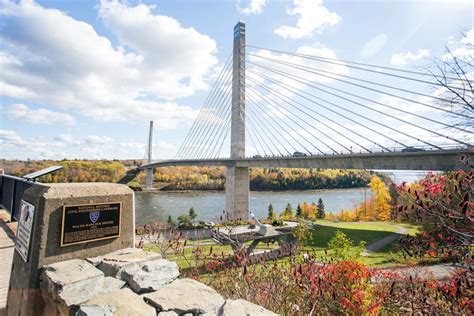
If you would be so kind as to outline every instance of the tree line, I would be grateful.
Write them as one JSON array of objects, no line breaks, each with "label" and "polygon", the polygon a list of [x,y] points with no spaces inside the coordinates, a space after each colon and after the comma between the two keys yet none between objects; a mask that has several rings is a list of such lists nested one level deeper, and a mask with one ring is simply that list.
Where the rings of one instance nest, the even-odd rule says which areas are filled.
[{"label": "tree line", "polygon": [[[250,168],[250,189],[254,191],[275,190],[307,190],[363,187],[368,185],[373,172],[361,170],[349,170],[304,168]],[[54,165],[64,166],[63,170],[42,177],[37,180],[44,183],[66,182],[118,182],[125,174],[127,169],[136,166],[140,163],[133,160],[63,160],[59,161],[47,160],[26,161],[12,160],[0,160],[0,166],[8,174],[20,176]],[[154,186],[161,190],[225,190],[226,171],[225,167],[208,167],[186,166],[184,167],[163,167],[155,169],[154,176]],[[133,188],[138,188],[144,185],[145,179],[145,173],[140,173],[137,178],[128,184]]]}]

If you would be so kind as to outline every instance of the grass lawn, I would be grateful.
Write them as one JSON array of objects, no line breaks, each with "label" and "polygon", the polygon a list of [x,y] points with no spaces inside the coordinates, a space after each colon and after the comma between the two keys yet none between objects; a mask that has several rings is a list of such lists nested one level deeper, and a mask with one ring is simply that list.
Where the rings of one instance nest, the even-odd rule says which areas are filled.
[{"label": "grass lawn", "polygon": [[[318,260],[323,259],[328,242],[334,235],[337,230],[342,231],[357,245],[360,241],[365,241],[367,245],[375,241],[390,235],[396,232],[400,226],[406,228],[409,234],[414,234],[418,231],[419,227],[410,224],[389,222],[334,222],[326,220],[316,220],[317,225],[313,232],[312,240],[303,246],[303,251],[309,251],[315,254]],[[169,256],[166,258],[177,262],[181,269],[188,269],[194,265],[194,256],[193,250],[197,249],[189,246],[198,247],[199,244],[205,243],[199,246],[203,254],[209,254],[212,246],[212,253],[228,255],[234,253],[229,245],[207,244],[213,241],[207,238],[206,240],[187,242],[188,247],[184,251],[184,255],[175,255]],[[363,262],[371,266],[383,267],[399,265],[401,264],[394,258],[399,250],[396,245],[391,244],[378,251],[362,258]],[[272,249],[278,247],[277,243],[271,244],[260,243],[257,247],[257,250]],[[151,251],[158,251],[157,247],[153,245],[147,245],[145,249]]]}]

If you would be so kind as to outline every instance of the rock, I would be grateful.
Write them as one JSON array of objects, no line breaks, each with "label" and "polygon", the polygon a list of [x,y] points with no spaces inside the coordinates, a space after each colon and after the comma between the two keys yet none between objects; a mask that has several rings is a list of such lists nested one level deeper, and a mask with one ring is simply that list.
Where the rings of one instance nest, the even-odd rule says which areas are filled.
[{"label": "rock", "polygon": [[96,294],[103,294],[115,291],[120,289],[124,287],[125,283],[124,281],[111,277],[104,277],[102,281],[102,285],[101,286]]},{"label": "rock", "polygon": [[152,293],[144,295],[144,298],[148,303],[157,308],[158,311],[173,311],[179,314],[190,313],[199,314],[203,314],[207,313],[212,314],[217,314],[220,308],[225,301],[215,290],[197,281],[186,278],[184,279],[179,279],[164,286]]},{"label": "rock", "polygon": [[56,301],[63,305],[67,306],[76,305],[86,301],[91,298],[94,293],[98,292],[102,287],[104,276],[103,272],[99,270],[89,263],[84,260],[76,259],[60,262],[43,267],[41,278],[41,287],[46,290],[47,294]]},{"label": "rock", "polygon": [[179,269],[176,263],[161,259],[136,263],[126,266],[122,268],[121,276],[123,280],[127,282],[136,293],[142,293],[156,290],[173,281],[179,276]]},{"label": "rock", "polygon": [[120,277],[122,269],[127,266],[137,263],[154,260],[162,258],[160,254],[151,252],[146,252],[141,249],[133,248],[126,248],[110,253],[106,255],[87,259],[90,263],[96,266],[107,276]]},{"label": "rock", "polygon": [[165,312],[161,312],[157,315],[160,316],[178,316],[180,315],[175,312],[171,311],[167,311]]},{"label": "rock", "polygon": [[99,295],[88,301],[80,305],[76,315],[85,316],[113,315],[115,316],[142,315],[146,316],[148,315],[153,316],[157,314],[154,308],[144,302],[143,299],[128,288],[124,288],[117,291]]},{"label": "rock", "polygon": [[219,316],[249,315],[252,316],[256,315],[271,316],[276,316],[276,314],[260,306],[247,301],[242,299],[236,300],[226,300],[225,304],[222,307],[219,313]]}]

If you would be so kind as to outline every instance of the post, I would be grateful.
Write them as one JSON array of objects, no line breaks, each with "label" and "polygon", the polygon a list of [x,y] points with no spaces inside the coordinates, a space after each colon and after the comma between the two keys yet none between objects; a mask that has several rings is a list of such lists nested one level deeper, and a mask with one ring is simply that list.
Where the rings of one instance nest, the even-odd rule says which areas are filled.
[{"label": "post", "polygon": [[[234,28],[233,41],[233,69],[232,92],[231,125],[231,159],[245,158],[245,23],[239,21]],[[249,206],[248,202],[249,196],[249,172],[247,167],[236,167],[235,163],[227,168],[226,183],[226,209],[232,220],[240,219],[247,220],[249,217]]]},{"label": "post", "polygon": [[[153,136],[153,121],[150,121],[149,133],[148,148],[148,158],[147,162],[149,165],[152,161],[152,156]],[[147,190],[151,190],[154,188],[152,187],[153,181],[153,169],[152,167],[148,167],[146,171],[146,188]]]}]

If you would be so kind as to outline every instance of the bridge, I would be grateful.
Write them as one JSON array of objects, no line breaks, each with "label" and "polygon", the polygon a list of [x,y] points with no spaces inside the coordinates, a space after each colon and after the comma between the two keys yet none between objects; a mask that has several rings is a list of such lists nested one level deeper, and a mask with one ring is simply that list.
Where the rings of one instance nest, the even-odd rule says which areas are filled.
[{"label": "bridge", "polygon": [[[148,163],[129,171],[121,182],[127,183],[141,171],[147,171],[147,189],[152,187],[153,169],[166,166],[226,166],[226,211],[231,219],[247,219],[249,215],[249,167],[323,168],[393,170],[454,170],[466,167],[460,162],[460,155],[472,155],[473,117],[469,112],[455,110],[466,105],[472,107],[472,97],[466,99],[462,91],[467,79],[460,77],[438,77],[427,73],[340,60],[319,50],[319,55],[311,54],[314,48],[303,47],[295,53],[246,45],[245,24],[240,21],[234,28],[233,49],[179,150],[175,159],[151,161],[152,129],[150,125]],[[423,93],[430,84],[435,92]],[[460,97],[449,98],[444,95],[450,92]],[[409,82],[410,88],[403,86],[400,82]],[[435,80],[427,80],[427,76],[434,76]],[[246,53],[246,48],[250,48],[252,52]]]}]

